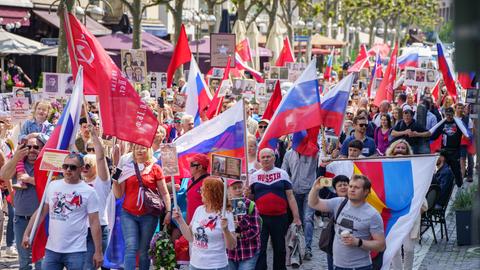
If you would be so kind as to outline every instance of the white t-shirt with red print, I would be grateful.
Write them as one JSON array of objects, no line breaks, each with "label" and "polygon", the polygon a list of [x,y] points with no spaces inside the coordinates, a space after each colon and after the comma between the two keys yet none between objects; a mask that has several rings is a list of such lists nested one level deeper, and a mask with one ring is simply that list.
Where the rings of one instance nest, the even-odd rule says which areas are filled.
[{"label": "white t-shirt with red print", "polygon": [[[194,267],[202,269],[211,269],[222,268],[228,265],[228,259],[226,251],[225,241],[221,226],[221,218],[220,213],[207,213],[204,205],[197,207],[190,224],[192,229],[193,237],[193,241],[190,246],[191,250],[190,263]],[[235,230],[233,215],[231,212],[227,212],[226,216],[228,223],[228,230],[233,233]]]}]

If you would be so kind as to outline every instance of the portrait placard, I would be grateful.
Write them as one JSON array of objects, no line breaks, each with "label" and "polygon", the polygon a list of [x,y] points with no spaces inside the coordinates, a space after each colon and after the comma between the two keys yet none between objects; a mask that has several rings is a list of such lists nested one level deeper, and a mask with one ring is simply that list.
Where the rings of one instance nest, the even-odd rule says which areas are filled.
[{"label": "portrait placard", "polygon": [[241,178],[241,158],[236,158],[222,155],[212,154],[212,167],[211,174],[215,176],[225,177],[228,178],[240,180]]},{"label": "portrait placard", "polygon": [[160,149],[162,165],[163,172],[165,176],[176,176],[180,175],[179,170],[178,162],[178,158],[176,148],[173,144],[160,144]]},{"label": "portrait placard", "polygon": [[132,49],[128,50],[121,50],[121,55],[122,71],[124,75],[127,79],[133,83],[145,83],[145,79],[147,76],[146,51],[141,49]]},{"label": "portrait placard", "polygon": [[230,67],[234,68],[235,64],[234,53],[235,53],[236,41],[235,42],[236,37],[235,34],[215,33],[210,34],[210,54],[211,64],[210,62],[211,67],[226,67],[228,61],[228,57],[231,56],[231,62]]},{"label": "portrait placard", "polygon": [[28,98],[24,97],[14,97],[10,99],[11,104],[10,105],[12,120],[14,122],[20,122],[29,119],[31,115],[30,107],[29,103]]},{"label": "portrait placard", "polygon": [[66,150],[61,150],[48,148],[44,150],[43,158],[42,161],[40,165],[40,170],[58,172],[63,172],[62,167],[64,161],[66,157],[70,152]]}]

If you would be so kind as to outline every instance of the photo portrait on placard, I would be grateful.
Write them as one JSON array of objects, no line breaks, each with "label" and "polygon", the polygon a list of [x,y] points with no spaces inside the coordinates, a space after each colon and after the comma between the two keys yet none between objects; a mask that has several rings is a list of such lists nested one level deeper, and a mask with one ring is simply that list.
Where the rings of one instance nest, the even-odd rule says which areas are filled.
[{"label": "photo portrait on placard", "polygon": [[185,94],[176,93],[174,97],[174,103],[177,107],[181,109],[181,111],[184,111],[186,105],[187,95]]},{"label": "photo portrait on placard", "polygon": [[277,80],[275,79],[270,79],[265,81],[266,87],[266,94],[267,96],[271,96],[273,94],[275,86]]},{"label": "photo portrait on placard", "polygon": [[432,69],[430,69],[426,71],[426,82],[429,83],[435,83],[436,81],[436,71]]},{"label": "photo portrait on placard", "polygon": [[224,74],[224,69],[222,68],[213,68],[212,75],[212,77],[221,78],[223,78]]},{"label": "photo portrait on placard", "polygon": [[280,77],[280,68],[278,67],[271,67],[270,70],[270,79],[279,79]]},{"label": "photo portrait on placard", "polygon": [[218,87],[219,87],[221,79],[219,78],[210,77],[209,79],[209,83],[208,83],[210,90],[212,94],[213,95]]},{"label": "photo portrait on placard", "polygon": [[44,73],[44,82],[43,80],[44,86],[44,91],[49,93],[52,94],[58,93],[59,83],[59,78],[58,74],[54,73]]},{"label": "photo portrait on placard", "polygon": [[235,216],[237,216],[246,215],[247,211],[246,203],[244,198],[233,198],[231,201],[232,210],[232,214]]},{"label": "photo portrait on placard", "polygon": [[426,74],[425,69],[416,69],[415,76],[415,81],[420,83],[425,82],[425,78]]},{"label": "photo portrait on placard", "polygon": [[20,98],[24,97],[28,99],[29,103],[29,104],[33,104],[32,101],[32,93],[30,89],[31,88],[25,87],[13,87],[13,91],[14,95],[12,96],[19,98]]},{"label": "photo portrait on placard", "polygon": [[466,94],[465,103],[477,103],[479,100],[479,92],[480,90],[476,89],[466,89]]},{"label": "photo portrait on placard", "polygon": [[279,79],[284,80],[288,80],[289,78],[288,74],[289,76],[288,68],[284,67],[280,67],[282,68],[279,68]]},{"label": "photo portrait on placard", "polygon": [[73,75],[69,74],[65,76],[64,88],[64,93],[67,95],[71,95],[73,91],[74,83]]},{"label": "photo portrait on placard", "polygon": [[407,67],[405,70],[405,80],[408,81],[415,81],[415,68],[411,68]]},{"label": "photo portrait on placard", "polygon": [[[165,72],[161,72],[160,75],[160,84],[159,86],[161,90],[167,89],[167,74]],[[187,75],[189,74],[185,73],[185,75],[188,79]]]},{"label": "photo portrait on placard", "polygon": [[146,55],[145,50],[135,50],[122,50],[121,55],[122,71],[127,79],[134,83],[144,83],[147,76]]},{"label": "photo portrait on placard", "polygon": [[228,80],[224,80],[221,85],[220,91],[218,92],[218,96],[221,97],[227,96],[226,95],[231,93],[232,83],[229,78]]},{"label": "photo portrait on placard", "polygon": [[159,79],[158,77],[159,73],[154,72],[150,72],[149,78],[150,92],[150,96],[152,97],[156,97],[159,89],[158,85]]},{"label": "photo portrait on placard", "polygon": [[226,158],[222,156],[214,155],[212,156],[213,160],[212,171],[212,175],[221,176],[223,176],[226,172]]},{"label": "photo portrait on placard", "polygon": [[233,79],[233,86],[231,90],[232,95],[236,97],[237,97],[241,96],[244,90],[244,80],[242,79]]},{"label": "photo portrait on placard", "polygon": [[266,88],[265,83],[256,83],[255,90],[256,96],[259,97],[261,96],[262,97],[266,96]]}]

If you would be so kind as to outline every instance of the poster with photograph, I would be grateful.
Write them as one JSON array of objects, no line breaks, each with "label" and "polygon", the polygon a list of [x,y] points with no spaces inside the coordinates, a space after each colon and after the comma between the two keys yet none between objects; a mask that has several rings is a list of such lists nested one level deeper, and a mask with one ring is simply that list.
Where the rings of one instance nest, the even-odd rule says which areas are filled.
[{"label": "poster with photograph", "polygon": [[28,99],[29,104],[33,104],[32,101],[32,93],[30,89],[31,88],[25,87],[13,87],[13,91],[14,97],[20,98],[24,97]]},{"label": "poster with photograph", "polygon": [[466,92],[465,103],[475,104],[475,103],[479,104],[480,103],[479,94],[480,90],[478,89],[466,89]]},{"label": "poster with photograph", "polygon": [[218,93],[218,97],[222,97],[226,96],[226,95],[231,93],[232,85],[232,83],[230,79],[226,80],[224,80],[221,85],[220,91]]},{"label": "poster with photograph", "polygon": [[214,93],[219,86],[221,81],[221,78],[218,78],[210,77],[208,83],[210,90]]},{"label": "poster with photograph", "polygon": [[242,79],[233,79],[232,84],[233,82],[233,85],[231,89],[231,94],[236,97],[241,96],[243,92],[244,88],[244,80]]},{"label": "poster with photograph", "polygon": [[280,67],[279,70],[279,79],[284,80],[288,80],[289,78],[289,69],[285,67]]},{"label": "poster with photograph", "polygon": [[223,177],[240,180],[241,178],[241,158],[236,158],[222,155],[212,154],[212,168],[211,175]]},{"label": "poster with photograph", "polygon": [[44,72],[43,75],[43,94],[44,92],[43,98],[47,99],[52,98],[59,98],[69,96],[73,93],[74,82],[72,74],[64,73],[52,73]]},{"label": "poster with photograph", "polygon": [[266,88],[265,83],[256,83],[255,87],[255,91],[256,97],[265,97],[266,95]]},{"label": "poster with photograph", "polygon": [[174,105],[175,105],[182,111],[184,111],[186,104],[187,96],[186,94],[176,93],[174,97]]},{"label": "poster with photograph", "polygon": [[163,172],[165,176],[176,176],[180,175],[179,170],[178,162],[178,158],[176,148],[174,144],[161,144],[159,148],[161,154],[160,157],[162,162],[162,166]]},{"label": "poster with photograph", "polygon": [[426,70],[424,69],[416,69],[415,76],[415,82],[416,80],[417,84],[424,83],[425,81],[426,74]]},{"label": "poster with photograph", "polygon": [[29,102],[28,98],[24,97],[12,97],[10,100],[11,104],[10,105],[12,121],[15,122],[21,122],[30,118],[31,114]]},{"label": "poster with photograph", "polygon": [[266,96],[269,97],[273,94],[275,87],[275,85],[277,81],[276,79],[268,79],[270,80],[265,80],[266,88]]},{"label": "poster with photograph", "polygon": [[43,88],[44,92],[51,96],[54,96],[58,94],[59,90],[59,74],[55,73],[43,73]]},{"label": "poster with photograph", "polygon": [[280,79],[280,67],[271,67],[270,70],[270,79]]},{"label": "poster with photograph", "polygon": [[4,94],[0,94],[0,116],[4,117],[8,117],[11,116],[11,103],[10,99],[14,98],[12,93],[2,93]]},{"label": "poster with photograph", "polygon": [[121,55],[122,71],[125,77],[133,83],[145,83],[147,75],[147,71],[146,54],[145,50],[139,49],[137,50],[131,49],[129,50],[121,50]]},{"label": "poster with photograph", "polygon": [[44,150],[43,158],[40,165],[40,170],[58,172],[63,172],[62,166],[64,161],[66,157],[70,152],[65,150],[61,150],[48,148]]},{"label": "poster with photograph", "polygon": [[235,53],[236,41],[235,42],[236,37],[235,34],[217,33],[212,33],[210,36],[210,50],[211,56],[210,54],[211,64],[210,62],[211,67],[218,67],[222,68],[226,67],[229,56],[232,56],[231,63],[232,69],[235,65],[234,54]]},{"label": "poster with photograph", "polygon": [[256,82],[253,80],[249,79],[245,79],[243,84],[243,88],[244,90],[242,94],[242,96],[248,100],[250,100],[254,98],[255,96],[256,86]]},{"label": "poster with photograph", "polygon": [[407,85],[411,85],[415,84],[415,74],[416,68],[408,67],[406,67],[405,72],[405,82]]},{"label": "poster with photograph", "polygon": [[476,104],[470,104],[469,107],[469,114],[470,118],[475,119],[479,119],[480,105]]},{"label": "poster with photograph", "polygon": [[247,210],[245,198],[233,198],[231,201],[232,210],[232,214],[235,216],[247,215]]},{"label": "poster with photograph", "polygon": [[152,97],[156,97],[158,94],[160,89],[159,86],[159,73],[155,72],[151,72],[149,76],[149,82],[150,88],[149,86],[150,92],[150,96]]},{"label": "poster with photograph", "polygon": [[427,69],[426,72],[426,82],[427,84],[432,86],[436,83],[437,77],[437,71],[432,69]]},{"label": "poster with photograph", "polygon": [[213,68],[212,75],[212,77],[219,78],[223,78],[224,74],[224,68]]},{"label": "poster with photograph", "polygon": [[264,73],[269,73],[270,71],[271,66],[269,62],[264,62],[263,65],[264,69]]}]

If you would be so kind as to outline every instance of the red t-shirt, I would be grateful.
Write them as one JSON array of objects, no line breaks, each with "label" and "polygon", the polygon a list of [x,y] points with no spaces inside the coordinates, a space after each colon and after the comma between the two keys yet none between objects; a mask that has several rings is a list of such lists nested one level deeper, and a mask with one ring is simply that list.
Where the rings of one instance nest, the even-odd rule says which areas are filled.
[{"label": "red t-shirt", "polygon": [[[125,198],[123,204],[123,209],[129,213],[133,215],[145,215],[146,213],[145,207],[143,206],[139,209],[137,206],[137,200],[139,189],[139,184],[136,175],[134,175],[125,180]],[[149,173],[145,174],[141,171],[142,180],[144,187],[147,187],[153,190],[157,188],[157,183],[164,180],[163,172],[161,168],[158,164],[153,164],[153,165]],[[149,166],[146,163],[145,166]]]},{"label": "red t-shirt", "polygon": [[[200,192],[200,189],[202,185],[203,179],[204,179],[210,175],[206,174],[201,176],[198,180],[196,180],[192,178],[189,180],[188,189],[186,196],[187,202],[187,221],[186,219],[187,224],[190,224],[190,222],[194,214],[196,209],[203,204]],[[192,184],[195,183],[194,187]]]}]

